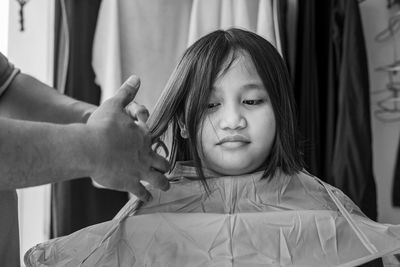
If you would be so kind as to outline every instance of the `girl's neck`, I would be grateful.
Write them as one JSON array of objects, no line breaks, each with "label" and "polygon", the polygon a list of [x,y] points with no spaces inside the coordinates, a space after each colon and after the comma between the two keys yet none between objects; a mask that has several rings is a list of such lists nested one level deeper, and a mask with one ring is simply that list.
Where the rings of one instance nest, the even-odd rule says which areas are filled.
[{"label": "girl's neck", "polygon": [[[169,175],[170,178],[177,177],[181,177],[183,176],[189,179],[195,180],[199,180],[199,176],[196,170],[196,168],[193,161],[178,161],[175,166],[174,168]],[[204,175],[206,179],[212,178],[216,178],[221,177],[230,176],[234,177],[235,176],[218,173],[210,169],[206,168],[202,168]],[[263,166],[261,166],[261,167],[254,171],[250,174],[257,173],[261,172],[260,173],[264,171]],[[251,173],[242,173],[244,174],[236,175],[237,177],[249,174]]]}]

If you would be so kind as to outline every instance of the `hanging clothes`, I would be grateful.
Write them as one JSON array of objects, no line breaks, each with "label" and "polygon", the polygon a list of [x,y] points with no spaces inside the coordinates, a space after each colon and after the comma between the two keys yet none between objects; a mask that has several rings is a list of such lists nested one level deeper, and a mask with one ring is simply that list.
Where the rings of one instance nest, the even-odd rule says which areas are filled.
[{"label": "hanging clothes", "polygon": [[303,144],[305,162],[309,171],[317,176],[325,178],[328,182],[344,191],[372,219],[377,219],[376,191],[372,168],[372,152],[369,101],[369,91],[367,62],[365,46],[359,11],[358,2],[354,0],[304,1],[299,0],[299,4],[295,76],[294,91],[299,110],[299,127],[303,136]]},{"label": "hanging clothes", "polygon": [[286,19],[285,23],[286,27],[285,31],[287,36],[286,40],[287,52],[287,63],[288,67],[291,77],[292,83],[295,79],[295,75],[296,67],[295,68],[296,60],[297,34],[298,28],[298,14],[299,16],[298,7],[298,0],[287,0],[287,9],[285,10],[286,14],[284,15]]},{"label": "hanging clothes", "polygon": [[[222,2],[213,0],[193,0],[190,16],[190,23],[187,44],[189,46],[195,42],[200,37],[210,32],[214,31],[216,27],[219,28],[222,23],[221,8],[222,10]],[[226,20],[226,18],[223,19]]]},{"label": "hanging clothes", "polygon": [[277,23],[276,24],[277,26],[276,31],[278,32],[280,39],[280,44],[281,54],[286,64],[289,71],[290,72],[289,56],[288,35],[288,19],[289,5],[288,0],[278,0],[280,1],[275,1],[276,5],[276,14],[275,18]]},{"label": "hanging clothes", "polygon": [[[61,0],[56,2],[58,8],[63,8],[67,17],[58,19],[67,19],[69,27],[65,27],[65,24],[57,23],[63,29],[70,29],[67,35],[60,33],[55,35],[60,37],[55,54],[60,56],[56,61],[55,80],[56,82],[55,87],[60,89],[67,95],[83,101],[95,104],[99,104],[100,91],[99,87],[94,84],[94,74],[91,65],[91,50],[97,15],[100,4],[100,0],[81,1],[79,0],[69,1]],[[126,193],[102,189],[98,189],[93,186],[90,178],[85,178],[52,184],[51,217],[51,237],[56,237],[66,235],[90,225],[110,220],[128,200],[128,194]],[[67,53],[63,41],[66,35],[69,39]],[[65,54],[69,55],[69,61],[65,61]],[[65,84],[65,88],[61,87]]]},{"label": "hanging clothes", "polygon": [[138,75],[141,79],[141,86],[134,100],[145,106],[151,111],[183,51],[186,47],[189,27],[189,18],[192,1],[182,0],[122,0],[118,1],[112,0],[103,0],[99,13],[93,47],[93,67],[96,74],[96,83],[101,86],[102,100],[103,101],[114,95],[116,91],[124,81],[132,74]]},{"label": "hanging clothes", "polygon": [[[291,65],[294,66],[292,73],[294,77],[294,93],[298,108],[299,127],[302,138],[302,149],[304,153],[304,159],[307,169],[312,173],[319,177],[324,177],[325,173],[324,158],[326,132],[325,131],[326,103],[327,99],[325,98],[326,92],[328,62],[329,40],[329,10],[329,0],[323,2],[310,0],[300,0],[296,2],[291,1],[289,11],[293,13],[293,9],[297,10],[297,32],[295,37],[291,36],[290,42],[296,41],[296,45],[290,44],[291,48],[291,53],[295,52],[295,58],[291,58]],[[293,25],[293,19],[289,22]]]},{"label": "hanging clothes", "polygon": [[96,82],[101,88],[102,102],[113,95],[125,79],[134,73],[141,78],[142,84],[135,100],[145,106],[151,111],[178,60],[186,48],[202,36],[210,32],[221,28],[238,27],[244,28],[257,33],[265,38],[275,45],[282,55],[282,39],[279,34],[280,24],[280,18],[277,13],[280,9],[279,1],[267,0],[257,0],[253,1],[241,0],[126,0],[117,1],[110,0],[103,0],[100,8],[93,48],[93,67],[96,74]]},{"label": "hanging clothes", "polygon": [[326,124],[327,128],[325,176],[328,182],[344,191],[346,195],[350,196],[366,215],[375,220],[377,215],[376,190],[372,166],[372,154],[369,85],[367,57],[358,3],[356,0],[333,0],[331,5],[330,38],[329,67],[327,93],[327,111]]},{"label": "hanging clothes", "polygon": [[395,163],[395,167],[393,179],[392,196],[392,205],[396,207],[400,207],[400,141],[398,147],[397,151],[397,155]]},{"label": "hanging clothes", "polygon": [[192,44],[201,37],[217,29],[227,29],[231,27],[236,27],[245,29],[256,33],[263,37],[276,47],[282,56],[282,48],[280,32],[279,7],[279,1],[273,0],[257,0],[253,1],[239,0],[193,0],[193,3],[190,18],[190,25],[188,45]]},{"label": "hanging clothes", "polygon": [[54,86],[60,93],[64,94],[65,92],[67,76],[69,59],[70,40],[69,36],[68,21],[67,8],[65,0],[59,0],[54,2],[56,6],[54,11],[55,13],[55,36],[54,45],[55,49],[54,54],[54,74],[53,72],[54,80]]},{"label": "hanging clothes", "polygon": [[18,199],[16,190],[0,190],[0,211],[2,215],[0,218],[0,262],[9,264],[11,266],[20,266],[20,249],[19,238],[18,215]]},{"label": "hanging clothes", "polygon": [[299,0],[298,19],[296,69],[295,73],[294,90],[296,100],[299,107],[299,127],[303,140],[304,159],[308,171],[319,177],[322,177],[321,164],[319,164],[321,158],[320,139],[320,105],[319,101],[320,91],[320,87],[318,79],[319,76],[317,62],[316,44],[318,36],[316,29],[316,4],[317,0]]}]

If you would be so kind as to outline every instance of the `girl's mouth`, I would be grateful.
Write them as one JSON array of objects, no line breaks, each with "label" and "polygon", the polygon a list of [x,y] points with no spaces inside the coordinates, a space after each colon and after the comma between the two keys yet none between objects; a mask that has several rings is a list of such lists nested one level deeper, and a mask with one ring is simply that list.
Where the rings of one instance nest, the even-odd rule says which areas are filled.
[{"label": "girl's mouth", "polygon": [[224,137],[218,141],[216,145],[232,146],[235,147],[251,143],[249,139],[249,138],[246,137],[242,135],[230,135],[232,136],[228,136]]}]

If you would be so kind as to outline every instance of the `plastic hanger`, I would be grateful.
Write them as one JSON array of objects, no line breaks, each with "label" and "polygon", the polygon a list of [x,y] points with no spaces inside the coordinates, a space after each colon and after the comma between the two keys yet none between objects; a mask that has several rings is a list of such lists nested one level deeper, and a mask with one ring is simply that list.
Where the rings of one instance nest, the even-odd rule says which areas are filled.
[{"label": "plastic hanger", "polygon": [[387,84],[387,88],[372,93],[388,93],[390,95],[376,102],[378,109],[374,111],[375,117],[380,120],[386,122],[393,122],[400,121],[400,82],[391,82]]},{"label": "plastic hanger", "polygon": [[399,11],[389,18],[388,23],[388,27],[386,28],[376,35],[375,39],[377,42],[381,42],[386,41],[386,40],[391,38],[400,28],[400,11]]}]

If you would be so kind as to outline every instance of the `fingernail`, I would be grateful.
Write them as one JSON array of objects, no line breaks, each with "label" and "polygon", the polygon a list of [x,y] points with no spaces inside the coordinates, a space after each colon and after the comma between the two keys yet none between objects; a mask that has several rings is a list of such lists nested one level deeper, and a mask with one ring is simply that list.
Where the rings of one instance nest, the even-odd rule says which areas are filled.
[{"label": "fingernail", "polygon": [[140,110],[138,114],[137,115],[138,119],[142,120],[140,121],[146,122],[149,116],[149,112],[146,110]]},{"label": "fingernail", "polygon": [[130,86],[135,88],[140,86],[140,79],[136,76],[131,76],[131,78],[130,76],[126,82],[129,86],[130,84]]}]

